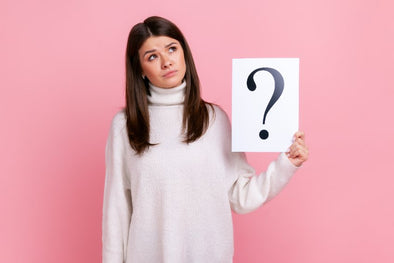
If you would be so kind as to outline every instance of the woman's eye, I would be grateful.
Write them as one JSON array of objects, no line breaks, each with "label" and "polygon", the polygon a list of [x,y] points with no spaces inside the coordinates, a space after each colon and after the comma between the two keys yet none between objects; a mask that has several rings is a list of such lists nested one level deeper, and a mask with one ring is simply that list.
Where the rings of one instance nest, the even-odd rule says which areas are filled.
[{"label": "woman's eye", "polygon": [[170,53],[174,52],[178,49],[174,46],[172,47],[170,47],[169,50]]},{"label": "woman's eye", "polygon": [[151,55],[148,57],[148,61],[151,61],[156,58],[156,55]]}]

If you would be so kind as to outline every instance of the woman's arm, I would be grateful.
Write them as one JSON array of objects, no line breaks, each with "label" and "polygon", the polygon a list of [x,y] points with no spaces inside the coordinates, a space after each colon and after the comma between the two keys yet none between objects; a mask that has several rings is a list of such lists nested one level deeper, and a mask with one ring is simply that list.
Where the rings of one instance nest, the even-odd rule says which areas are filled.
[{"label": "woman's arm", "polygon": [[132,208],[130,188],[130,183],[127,174],[126,163],[124,162],[125,152],[125,142],[122,138],[122,129],[124,129],[124,115],[119,113],[113,119],[106,145],[105,157],[106,167],[106,171],[103,206],[102,231],[102,263],[121,263],[125,262],[126,249],[128,237],[130,221],[132,212]]},{"label": "woman's arm", "polygon": [[305,142],[305,136],[303,132],[297,132],[294,136],[294,142],[289,148],[289,152],[280,154],[277,160],[271,162],[266,171],[257,176],[255,175],[255,171],[247,162],[244,153],[233,153],[236,164],[236,169],[238,178],[232,186],[229,192],[229,198],[231,206],[234,212],[241,214],[252,212],[266,202],[270,200],[280,192],[286,185],[295,172],[308,158],[309,152]]},{"label": "woman's arm", "polygon": [[238,178],[232,186],[229,192],[229,198],[231,207],[233,211],[239,214],[243,214],[251,212],[255,210],[278,194],[285,186],[298,168],[292,164],[292,162],[288,159],[284,153],[280,154],[277,160],[270,163],[266,171],[256,176],[254,169],[247,163],[244,153],[234,153],[236,156]]}]

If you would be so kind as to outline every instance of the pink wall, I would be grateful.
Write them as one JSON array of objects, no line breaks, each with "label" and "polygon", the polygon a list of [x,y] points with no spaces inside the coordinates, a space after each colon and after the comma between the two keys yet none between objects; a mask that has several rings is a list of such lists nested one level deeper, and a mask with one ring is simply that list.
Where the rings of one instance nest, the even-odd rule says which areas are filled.
[{"label": "pink wall", "polygon": [[[144,1],[140,3],[129,1],[20,1],[2,0],[0,4],[0,116],[1,120],[0,233],[0,262],[26,263],[100,262],[101,258],[101,215],[104,179],[104,145],[112,116],[123,105],[124,81],[124,55],[127,36],[131,26],[149,15],[161,15],[174,21],[183,30],[191,45],[202,82],[204,99],[221,104],[231,114],[231,59],[238,57],[300,57],[300,128],[306,132],[311,153],[310,160],[278,197],[261,209],[246,215],[234,215],[235,239],[235,263],[270,262],[274,263],[293,262],[312,263],[321,262],[394,262],[394,214],[393,171],[394,127],[392,119],[394,91],[393,71],[394,21],[390,16],[394,7],[392,1],[320,0],[278,1],[252,0],[231,2],[227,1]],[[248,154],[250,161],[259,172],[276,154]]]}]

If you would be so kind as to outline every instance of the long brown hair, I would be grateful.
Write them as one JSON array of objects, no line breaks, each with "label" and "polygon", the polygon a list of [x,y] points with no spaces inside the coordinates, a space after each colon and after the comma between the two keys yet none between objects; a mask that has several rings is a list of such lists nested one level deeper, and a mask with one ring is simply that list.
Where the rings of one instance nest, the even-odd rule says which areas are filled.
[{"label": "long brown hair", "polygon": [[138,51],[147,38],[154,36],[166,36],[175,39],[180,42],[183,49],[186,68],[185,78],[186,84],[183,117],[183,130],[185,137],[184,142],[189,143],[193,142],[200,138],[208,128],[209,122],[209,114],[207,104],[213,108],[211,104],[202,100],[200,93],[200,83],[190,48],[179,28],[169,20],[157,16],[153,16],[144,20],[144,22],[136,24],[130,31],[128,38],[126,54],[126,105],[125,109],[127,129],[130,146],[135,150],[137,154],[142,154],[145,150],[154,145],[149,142],[150,129],[148,105],[147,95],[149,95],[149,81],[147,78],[143,79],[142,74]]}]

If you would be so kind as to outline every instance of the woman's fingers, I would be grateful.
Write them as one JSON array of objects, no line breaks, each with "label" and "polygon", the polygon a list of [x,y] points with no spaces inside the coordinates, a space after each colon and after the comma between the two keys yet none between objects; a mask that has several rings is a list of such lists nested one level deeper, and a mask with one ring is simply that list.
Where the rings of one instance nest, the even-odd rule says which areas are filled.
[{"label": "woman's fingers", "polygon": [[294,135],[294,141],[297,141],[295,140],[300,139],[304,141],[305,139],[305,133],[301,131],[297,131]]},{"label": "woman's fingers", "polygon": [[294,136],[294,140],[293,144],[289,147],[289,151],[286,153],[288,157],[292,162],[294,165],[299,166],[308,159],[309,153],[309,151],[305,143],[305,136],[304,132],[300,131],[296,132]]},{"label": "woman's fingers", "polygon": [[289,153],[291,157],[295,157],[299,155],[303,152],[305,152],[305,146],[304,146],[301,144],[297,142],[296,142],[291,145]]}]

